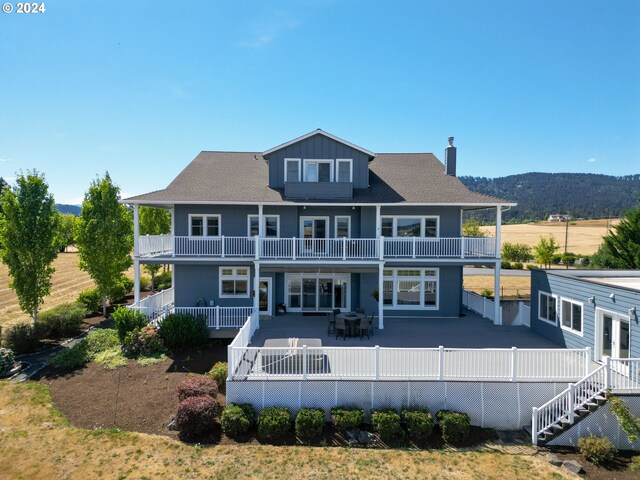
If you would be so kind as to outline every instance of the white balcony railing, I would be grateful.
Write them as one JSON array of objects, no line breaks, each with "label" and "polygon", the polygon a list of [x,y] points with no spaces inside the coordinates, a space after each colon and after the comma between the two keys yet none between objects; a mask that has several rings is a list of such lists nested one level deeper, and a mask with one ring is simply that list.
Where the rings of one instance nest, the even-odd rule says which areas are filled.
[{"label": "white balcony railing", "polygon": [[164,255],[226,258],[285,259],[290,260],[305,259],[354,260],[448,258],[495,258],[496,254],[495,238],[452,237],[428,238],[413,237],[399,238],[328,238],[324,239],[236,237],[200,237],[163,235],[140,237],[138,252],[141,257],[150,257]]}]

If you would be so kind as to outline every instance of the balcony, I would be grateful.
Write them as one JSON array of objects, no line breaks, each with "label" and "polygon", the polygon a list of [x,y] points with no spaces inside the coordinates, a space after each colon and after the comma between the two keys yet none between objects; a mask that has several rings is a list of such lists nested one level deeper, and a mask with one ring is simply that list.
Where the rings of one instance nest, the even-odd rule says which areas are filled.
[{"label": "balcony", "polygon": [[161,235],[157,236],[140,236],[138,242],[138,258],[173,257],[237,258],[261,260],[291,260],[306,259],[336,261],[357,260],[429,259],[436,258],[463,259],[483,258],[492,259],[496,258],[496,243],[494,238],[455,237],[449,238],[422,238],[418,237],[400,238],[338,238],[316,239],[240,237],[197,237]]},{"label": "balcony", "polygon": [[353,193],[353,182],[285,182],[285,198],[290,199],[313,199],[317,200],[322,199],[328,200],[331,199],[348,200],[352,199]]}]

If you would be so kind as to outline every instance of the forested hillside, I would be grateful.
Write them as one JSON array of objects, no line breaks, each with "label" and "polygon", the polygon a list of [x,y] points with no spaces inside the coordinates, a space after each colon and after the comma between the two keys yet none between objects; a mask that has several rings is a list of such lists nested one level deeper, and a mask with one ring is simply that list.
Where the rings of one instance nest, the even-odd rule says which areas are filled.
[{"label": "forested hillside", "polygon": [[[640,196],[640,174],[619,177],[595,174],[571,173],[526,173],[491,179],[483,177],[460,177],[461,181],[469,188],[474,191],[517,202],[518,206],[504,213],[503,220],[520,222],[542,220],[555,213],[568,214],[573,218],[595,218],[618,217],[638,204]],[[492,212],[478,212],[481,220],[486,213],[487,220],[495,218]]]}]

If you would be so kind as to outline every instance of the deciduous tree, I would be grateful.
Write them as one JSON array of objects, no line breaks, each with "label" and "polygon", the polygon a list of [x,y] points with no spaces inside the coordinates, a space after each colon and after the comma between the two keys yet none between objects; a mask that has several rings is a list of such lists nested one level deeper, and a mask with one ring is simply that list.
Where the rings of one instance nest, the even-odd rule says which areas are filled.
[{"label": "deciduous tree", "polygon": [[462,230],[464,236],[469,237],[486,237],[486,232],[481,229],[480,221],[472,218],[467,220],[463,222]]},{"label": "deciduous tree", "polygon": [[537,263],[538,263],[546,268],[550,268],[555,253],[560,247],[560,246],[552,235],[546,237],[540,237],[540,242],[533,247],[535,259]]},{"label": "deciduous tree", "polygon": [[61,252],[65,252],[67,248],[75,242],[75,235],[77,219],[75,215],[66,213],[68,214],[58,214],[58,229],[56,233],[57,244],[58,244]]},{"label": "deciduous tree", "polygon": [[513,243],[505,242],[502,246],[502,259],[512,262],[525,262],[529,261],[532,257],[531,249],[528,245],[521,243]]},{"label": "deciduous tree", "polygon": [[[168,210],[164,209],[147,207],[142,206],[139,213],[140,231],[140,235],[158,235],[169,234],[171,227],[171,218]],[[154,289],[155,281],[155,277],[162,266],[159,264],[145,264],[141,267],[151,276],[151,288]]]},{"label": "deciduous tree", "polygon": [[55,238],[58,218],[53,197],[49,192],[43,175],[34,170],[18,176],[15,187],[5,187],[0,198],[2,213],[0,220],[0,244],[4,245],[0,253],[0,259],[7,265],[11,279],[10,287],[15,290],[21,309],[32,317],[36,325],[38,318],[38,308],[43,302],[43,298],[51,292],[51,278],[55,270],[51,265],[58,253],[58,246]]},{"label": "deciduous tree", "polygon": [[87,271],[96,284],[103,301],[103,315],[106,315],[106,300],[108,295],[121,283],[123,274],[132,264],[131,254],[133,245],[133,226],[131,213],[125,206],[118,203],[120,190],[112,181],[107,172],[104,178],[93,181],[85,195],[76,233],[76,242],[80,255],[80,268]]}]

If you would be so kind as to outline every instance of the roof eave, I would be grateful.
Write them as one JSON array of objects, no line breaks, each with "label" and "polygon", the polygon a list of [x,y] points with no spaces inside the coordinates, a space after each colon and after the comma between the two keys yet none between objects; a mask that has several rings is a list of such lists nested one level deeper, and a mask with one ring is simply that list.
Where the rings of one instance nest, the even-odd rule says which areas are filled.
[{"label": "roof eave", "polygon": [[284,143],[263,152],[262,155],[265,156],[282,149],[288,146],[311,137],[317,134],[320,134],[335,141],[339,142],[363,153],[373,158],[377,155],[376,154],[368,150],[354,144],[329,133],[319,128],[315,130],[306,134]]}]

